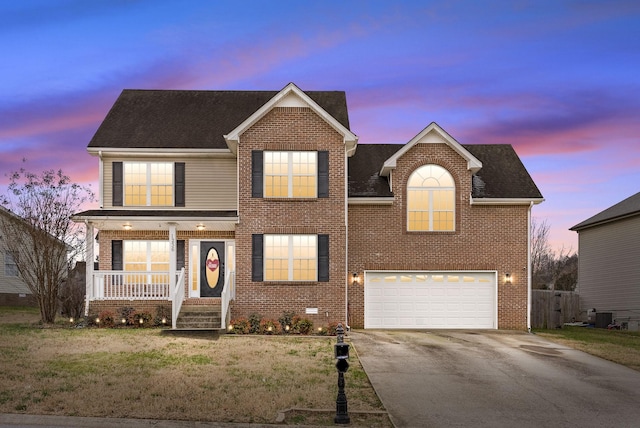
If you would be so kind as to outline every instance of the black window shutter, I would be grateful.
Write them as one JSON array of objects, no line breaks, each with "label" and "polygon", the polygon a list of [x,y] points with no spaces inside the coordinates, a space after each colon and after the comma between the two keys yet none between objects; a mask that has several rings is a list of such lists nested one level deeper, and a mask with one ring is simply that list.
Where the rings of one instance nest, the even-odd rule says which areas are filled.
[{"label": "black window shutter", "polygon": [[185,207],[185,162],[176,162],[174,166],[174,173],[175,199],[174,203],[176,207]]},{"label": "black window shutter", "polygon": [[112,162],[112,171],[113,175],[112,182],[112,206],[123,206],[123,162]]},{"label": "black window shutter", "polygon": [[176,257],[176,268],[177,270],[181,270],[185,265],[185,240],[177,240],[177,244],[176,249],[177,252]]},{"label": "black window shutter", "polygon": [[329,198],[329,151],[319,151],[317,160],[318,166],[318,187],[317,192],[319,198]]},{"label": "black window shutter", "polygon": [[252,281],[257,282],[263,282],[263,234],[253,234],[252,237]]},{"label": "black window shutter", "polygon": [[252,151],[252,197],[257,198],[263,198],[263,151],[254,150],[256,151]]},{"label": "black window shutter", "polygon": [[112,270],[119,271],[123,270],[123,240],[114,240],[111,242],[112,248]]},{"label": "black window shutter", "polygon": [[329,235],[318,235],[318,282],[329,282]]}]

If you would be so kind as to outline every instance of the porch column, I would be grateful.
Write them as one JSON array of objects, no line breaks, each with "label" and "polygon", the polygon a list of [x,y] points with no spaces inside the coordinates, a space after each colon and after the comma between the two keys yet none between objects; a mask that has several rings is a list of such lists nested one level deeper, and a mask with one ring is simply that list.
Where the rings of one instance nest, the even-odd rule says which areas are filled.
[{"label": "porch column", "polygon": [[169,247],[170,251],[169,258],[169,282],[170,288],[169,292],[170,296],[172,295],[176,285],[176,277],[177,255],[176,223],[169,223]]},{"label": "porch column", "polygon": [[94,264],[94,247],[95,243],[94,236],[94,225],[90,222],[86,222],[86,236],[85,243],[86,247],[85,249],[86,253],[85,264],[86,262],[85,273],[86,290],[85,299],[85,316],[88,316],[88,311],[89,303],[93,295],[94,286],[93,282]]}]

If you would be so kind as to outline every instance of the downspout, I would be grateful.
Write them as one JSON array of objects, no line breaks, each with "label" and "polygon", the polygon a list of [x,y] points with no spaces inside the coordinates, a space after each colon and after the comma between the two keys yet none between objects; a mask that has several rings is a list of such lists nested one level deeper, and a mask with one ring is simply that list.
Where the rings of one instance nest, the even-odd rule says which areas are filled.
[{"label": "downspout", "polygon": [[99,205],[101,209],[104,208],[103,191],[103,164],[102,151],[100,150],[98,151],[99,163],[99,190],[98,188],[99,194]]},{"label": "downspout", "polygon": [[533,201],[531,201],[528,211],[527,220],[528,218],[527,228],[528,232],[527,237],[527,285],[528,289],[527,310],[527,329],[530,334],[531,330],[531,311],[532,289],[531,257],[531,214],[533,205]]},{"label": "downspout", "polygon": [[345,321],[346,331],[350,331],[349,318],[349,273],[349,257],[348,246],[349,242],[348,221],[348,157],[347,152],[345,149],[344,164],[344,199],[345,221],[345,271],[344,275],[345,281]]}]

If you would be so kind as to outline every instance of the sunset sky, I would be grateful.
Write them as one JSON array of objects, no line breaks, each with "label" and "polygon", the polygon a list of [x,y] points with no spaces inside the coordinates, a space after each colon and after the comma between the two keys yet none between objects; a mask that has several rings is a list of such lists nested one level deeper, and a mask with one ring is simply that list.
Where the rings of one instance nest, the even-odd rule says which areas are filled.
[{"label": "sunset sky", "polygon": [[0,1],[0,192],[6,191],[7,173],[23,166],[33,172],[60,168],[76,182],[90,184],[97,192],[98,160],[88,155],[85,147],[122,89],[196,89],[279,90],[292,81],[304,90],[344,90],[347,94],[352,131],[360,137],[360,143],[405,143],[434,120],[462,144],[512,143],[547,201],[533,208],[534,217],[549,222],[553,247],[577,250],[577,234],[567,228],[640,191],[640,1],[524,1],[354,1],[250,0],[236,1],[34,0]]}]

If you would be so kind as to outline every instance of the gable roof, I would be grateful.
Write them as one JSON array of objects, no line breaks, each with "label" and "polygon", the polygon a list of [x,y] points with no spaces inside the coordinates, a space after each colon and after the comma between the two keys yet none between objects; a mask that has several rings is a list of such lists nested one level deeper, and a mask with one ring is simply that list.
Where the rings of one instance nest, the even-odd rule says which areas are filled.
[{"label": "gable roof", "polygon": [[346,146],[347,154],[350,156],[354,153],[358,138],[348,128],[343,125],[324,109],[309,96],[302,91],[294,83],[290,83],[266,103],[224,137],[230,149],[235,153],[240,140],[240,135],[267,114],[273,107],[308,107],[321,117],[342,136]]},{"label": "gable roof", "polygon": [[475,172],[482,168],[482,163],[470,153],[442,128],[434,122],[432,122],[418,134],[393,155],[385,161],[381,168],[380,175],[384,176],[388,176],[392,169],[396,168],[396,160],[418,143],[427,144],[442,144],[443,142],[454,150],[463,158],[467,161],[468,169]]},{"label": "gable roof", "polygon": [[635,216],[640,215],[640,192],[639,192],[610,207],[580,223],[570,228],[573,231],[579,231],[591,227]]},{"label": "gable roof", "polygon": [[[281,91],[212,91],[190,90],[123,90],[88,145],[88,151],[128,149],[228,149],[224,136],[235,129],[277,95]],[[349,123],[345,91],[309,91],[303,93],[305,97],[328,114],[338,124],[348,131]]]},{"label": "gable roof", "polygon": [[[472,196],[476,202],[484,200],[494,200],[498,201],[503,199],[541,202],[543,197],[536,185],[511,145],[503,144],[459,145],[462,149],[483,165],[474,175]],[[360,144],[354,156],[349,159],[349,197],[357,198],[372,197],[392,197],[387,177],[380,175],[381,167],[390,157],[396,157],[407,145],[393,144]]]}]

